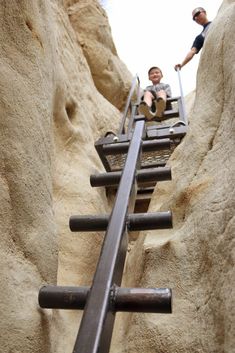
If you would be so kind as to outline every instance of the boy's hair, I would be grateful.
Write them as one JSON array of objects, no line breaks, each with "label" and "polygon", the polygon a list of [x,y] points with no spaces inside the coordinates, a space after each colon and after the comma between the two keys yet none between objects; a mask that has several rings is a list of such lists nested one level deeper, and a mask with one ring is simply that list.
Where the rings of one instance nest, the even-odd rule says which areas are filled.
[{"label": "boy's hair", "polygon": [[149,76],[152,70],[155,69],[159,70],[161,73],[163,77],[162,71],[159,67],[155,66],[151,67],[148,71],[148,76]]}]

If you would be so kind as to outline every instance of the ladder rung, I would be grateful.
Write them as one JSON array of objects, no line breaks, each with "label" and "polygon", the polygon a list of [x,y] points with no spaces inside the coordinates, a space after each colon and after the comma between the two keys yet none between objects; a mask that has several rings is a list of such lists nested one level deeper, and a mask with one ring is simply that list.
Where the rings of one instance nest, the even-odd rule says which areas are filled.
[{"label": "ladder rung", "polygon": [[[169,167],[160,167],[156,168],[150,168],[138,170],[136,174],[136,178],[138,183],[143,183],[147,182],[171,180],[171,168]],[[106,173],[94,174],[90,176],[90,183],[92,187],[111,186],[117,186],[119,183],[122,173],[122,171],[119,171],[115,172],[110,172]]]},{"label": "ladder rung", "polygon": [[167,98],[168,103],[169,102],[174,102],[179,100],[182,98],[179,96],[175,96],[177,97],[173,97]]},{"label": "ladder rung", "polygon": [[[172,228],[172,213],[169,211],[165,212],[147,213],[143,213],[129,214],[127,217],[127,225],[129,231],[137,231],[159,229],[167,229]],[[69,224],[71,232],[84,232],[101,231],[105,231],[108,225],[109,221],[109,215],[103,215],[95,216],[91,215],[83,216],[75,215],[70,217]]]},{"label": "ladder rung", "polygon": [[152,139],[160,138],[158,139],[165,138],[169,138],[174,139],[179,137],[183,137],[186,133],[187,132],[187,128],[188,127],[184,126],[173,127],[173,131],[167,127],[167,128],[158,129],[147,131],[147,134],[148,138],[154,138]]},{"label": "ladder rung", "polygon": [[[169,149],[171,146],[171,142],[169,138],[165,139],[157,140],[143,141],[142,146],[142,150],[143,152],[160,150],[165,149]],[[124,153],[127,153],[129,146],[129,142],[124,142],[120,143],[118,142],[116,143],[104,144],[102,150],[105,155],[112,155]]]},{"label": "ladder rung", "polygon": [[[171,289],[167,288],[122,288],[114,286],[110,291],[110,310],[114,312],[120,311],[127,312],[137,312],[160,313],[171,313],[172,311],[171,299],[172,295]],[[40,289],[38,298],[40,307],[51,309],[64,309],[71,310],[73,309],[80,310],[84,309],[90,289],[89,287],[73,287],[51,286],[45,286]]]},{"label": "ladder rung", "polygon": [[155,229],[168,229],[173,227],[172,219],[172,215],[171,211],[166,211],[168,212],[145,213],[135,213],[128,216],[128,229],[131,231],[154,230]]},{"label": "ladder rung", "polygon": [[[179,115],[179,111],[175,109],[170,109],[172,110],[165,111],[163,117],[162,116],[161,120],[165,120],[173,117],[178,117]],[[157,118],[156,120],[158,120]]]},{"label": "ladder rung", "polygon": [[137,182],[143,183],[145,182],[158,181],[162,181],[171,180],[172,177],[171,172],[171,168],[169,167],[160,167],[156,168],[152,168],[144,169],[137,171]]},{"label": "ladder rung", "polygon": [[57,309],[84,309],[89,291],[90,287],[83,287],[61,286],[54,286],[48,285],[40,288],[39,294],[38,296],[38,300],[40,307],[44,308]]}]

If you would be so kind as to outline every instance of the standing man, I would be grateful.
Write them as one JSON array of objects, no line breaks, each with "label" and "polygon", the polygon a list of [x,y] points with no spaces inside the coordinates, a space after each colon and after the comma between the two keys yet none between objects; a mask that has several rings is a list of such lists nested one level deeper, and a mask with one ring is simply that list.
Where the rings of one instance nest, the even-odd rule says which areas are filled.
[{"label": "standing man", "polygon": [[176,64],[174,68],[176,69],[174,70],[180,69],[185,65],[193,58],[195,54],[199,53],[199,52],[203,46],[204,42],[206,36],[211,23],[212,22],[208,21],[207,16],[205,9],[201,7],[196,7],[192,12],[192,17],[195,22],[203,26],[203,31],[196,37],[190,50],[181,64]]}]

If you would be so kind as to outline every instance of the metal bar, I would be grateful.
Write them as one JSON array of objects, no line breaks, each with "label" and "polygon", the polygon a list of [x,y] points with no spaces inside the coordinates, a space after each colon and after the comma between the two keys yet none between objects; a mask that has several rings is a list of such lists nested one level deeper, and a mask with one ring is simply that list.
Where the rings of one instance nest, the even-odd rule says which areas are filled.
[{"label": "metal bar", "polygon": [[111,135],[111,133],[106,136],[101,138],[97,141],[95,143],[95,147],[98,143],[98,145],[103,145],[101,146],[108,144],[108,145],[113,143],[117,143],[116,138],[117,136],[118,138],[118,142],[121,143],[128,142],[129,144],[130,138],[130,134],[115,134]]},{"label": "metal bar", "polygon": [[116,172],[102,173],[98,174],[94,174],[90,175],[90,184],[92,187],[111,186],[116,186],[118,185],[121,178],[122,172],[123,171],[118,171]]},{"label": "metal bar", "polygon": [[173,224],[172,223],[172,213],[169,211],[165,212],[149,213],[140,213],[132,214],[128,219],[129,224],[128,225],[128,229],[131,231],[154,230],[152,229],[165,229],[172,228]]},{"label": "metal bar", "polygon": [[138,196],[138,195],[145,194],[147,193],[152,194],[154,190],[154,187],[140,187],[139,189],[138,187],[137,198]]},{"label": "metal bar", "polygon": [[144,168],[148,168],[150,169],[152,168],[165,167],[166,163],[167,162],[155,162],[153,163],[149,163],[148,165],[144,164],[144,166],[143,164]]},{"label": "metal bar", "polygon": [[165,288],[117,288],[116,290],[114,302],[114,308],[115,312],[119,311],[126,312],[132,312],[165,313],[171,313],[172,311],[171,299],[172,295],[171,289]]},{"label": "metal bar", "polygon": [[143,145],[142,150],[144,152],[157,151],[165,149],[170,149],[171,145],[171,140],[168,138],[164,139],[158,140],[149,140],[143,141]]},{"label": "metal bar", "polygon": [[39,292],[38,299],[40,307],[44,308],[57,309],[78,309],[82,310],[85,306],[90,287],[78,287],[56,286],[43,286]]},{"label": "metal bar", "polygon": [[177,68],[177,71],[179,83],[180,91],[181,99],[182,115],[182,119],[186,124],[187,126],[187,117],[185,107],[184,97],[182,85],[181,79],[180,70],[181,69]]},{"label": "metal bar", "polygon": [[136,113],[137,107],[136,105],[131,105],[131,115],[129,119],[129,122],[127,132],[128,134],[131,130],[132,129],[133,129],[134,122],[134,118]]},{"label": "metal bar", "polygon": [[139,170],[137,173],[137,182],[144,183],[144,182],[159,181],[171,180],[172,177],[171,172],[171,168],[169,167],[159,167],[157,168],[151,168]]},{"label": "metal bar", "polygon": [[177,96],[175,97],[171,97],[167,98],[167,103],[169,101],[170,102],[174,102],[178,100],[180,98]]},{"label": "metal bar", "polygon": [[[131,231],[157,229],[163,229],[172,228],[172,215],[170,211],[165,212],[147,213],[143,213],[129,214],[126,218],[126,223],[128,226],[128,230]],[[82,232],[102,231],[106,231],[109,221],[110,217],[109,215],[91,216],[92,215],[84,216],[75,216],[70,217],[70,230],[73,232],[84,231]]]},{"label": "metal bar", "polygon": [[[171,168],[169,167],[160,167],[158,168],[152,168],[144,169],[137,171],[137,182],[140,183],[148,182],[157,181],[171,180]],[[92,187],[111,186],[117,186],[119,183],[121,177],[122,171],[118,171],[116,172],[102,173],[98,174],[94,174],[90,176],[90,183]]]},{"label": "metal bar", "polygon": [[[174,117],[179,117],[179,111],[175,109],[174,109],[167,111],[167,110],[165,111],[163,116],[160,118],[156,117],[151,121],[155,122],[153,121],[159,122],[170,119]],[[140,115],[139,116],[135,116],[135,121],[139,121],[144,116]]]},{"label": "metal bar", "polygon": [[[171,144],[170,139],[166,138],[166,139],[157,140],[153,141],[148,141],[150,140],[143,141],[142,148],[142,152],[155,151],[165,149],[169,149]],[[129,140],[128,142],[119,143],[115,143],[103,145],[103,153],[106,155],[114,155],[123,153],[127,153],[130,144]]]},{"label": "metal bar", "polygon": [[[110,293],[111,299],[109,302],[109,310],[113,312],[121,311],[124,312],[137,312],[160,313],[172,313],[171,297],[172,297],[171,289],[165,288],[123,288],[112,286]],[[90,287],[77,287],[55,286],[43,286],[39,292],[39,303],[40,307],[50,309],[79,310],[83,310],[86,304],[87,298],[89,293]]]},{"label": "metal bar", "polygon": [[128,142],[119,143],[115,143],[103,145],[103,153],[106,155],[114,155],[123,153],[127,153],[130,144],[129,140]]},{"label": "metal bar", "polygon": [[139,79],[137,75],[135,75],[134,80],[133,78],[131,87],[127,100],[123,115],[119,130],[119,132],[117,133],[121,134],[125,133],[125,124],[127,116],[128,111],[130,106],[131,100],[132,97],[136,88],[137,83],[139,88],[140,83]]},{"label": "metal bar", "polygon": [[98,154],[106,170],[107,171],[111,171],[111,169],[106,157],[103,153],[103,145],[99,143],[95,143],[95,147]]},{"label": "metal bar", "polygon": [[[161,120],[160,121],[166,120],[174,117],[179,117],[179,113],[178,109],[172,109],[168,111],[165,111],[163,117],[159,119]],[[156,121],[160,120],[157,118],[156,117]]]},{"label": "metal bar", "polygon": [[75,215],[70,217],[69,224],[70,230],[73,232],[86,232],[101,231],[105,231],[107,228],[110,216],[108,215],[103,215],[95,216],[91,215],[81,216]]},{"label": "metal bar", "polygon": [[169,130],[169,128],[165,128],[153,130],[149,130],[147,133],[148,138],[152,138],[154,139],[159,138],[157,139],[165,138],[169,138],[173,139],[178,138],[185,136],[185,135],[187,131],[187,127],[185,126],[177,126],[179,127],[174,127],[174,131],[172,134]]},{"label": "metal bar", "polygon": [[182,102],[182,100],[183,99],[179,98],[178,103],[179,114],[180,120],[184,121],[184,110]]},{"label": "metal bar", "polygon": [[[125,229],[130,195],[133,189],[135,178],[136,167],[139,161],[140,157],[142,138],[144,130],[144,121],[141,121],[136,124],[126,160],[122,176],[117,193],[116,198],[101,251],[101,255],[98,262],[96,271],[81,322],[73,353],[95,353],[97,352],[108,353],[111,339],[114,321],[114,317],[113,313],[109,311],[110,290],[113,283],[120,285],[127,248],[127,242]],[[105,335],[102,333],[106,330]]]}]

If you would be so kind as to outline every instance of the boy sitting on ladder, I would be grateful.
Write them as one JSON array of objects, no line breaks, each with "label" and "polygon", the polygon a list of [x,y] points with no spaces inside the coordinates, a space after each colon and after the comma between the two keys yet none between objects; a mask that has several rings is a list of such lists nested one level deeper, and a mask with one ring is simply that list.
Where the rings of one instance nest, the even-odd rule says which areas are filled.
[{"label": "boy sitting on ladder", "polygon": [[163,76],[161,69],[155,66],[148,69],[148,75],[149,79],[152,83],[152,85],[146,87],[144,93],[144,97],[143,95],[142,101],[139,106],[139,113],[145,116],[147,120],[151,120],[155,118],[162,118],[166,107],[166,103],[167,97],[171,97],[171,89],[169,84],[162,83],[160,82]]}]

